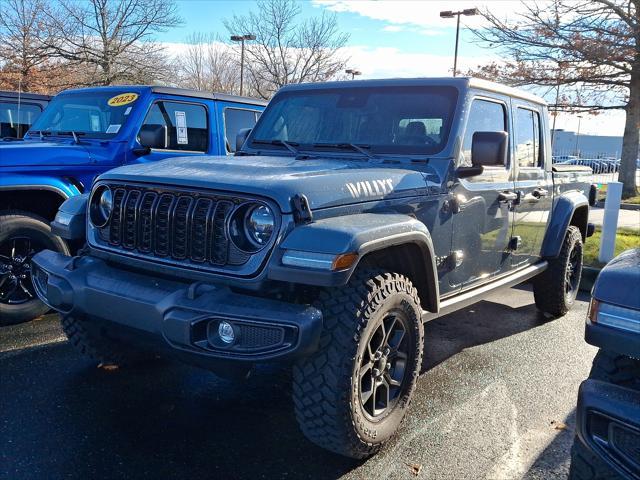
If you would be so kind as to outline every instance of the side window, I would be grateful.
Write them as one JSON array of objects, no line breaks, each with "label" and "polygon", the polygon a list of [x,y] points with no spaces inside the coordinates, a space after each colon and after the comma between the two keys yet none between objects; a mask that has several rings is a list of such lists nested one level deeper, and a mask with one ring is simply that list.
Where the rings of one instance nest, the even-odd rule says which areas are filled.
[{"label": "side window", "polygon": [[160,101],[153,104],[144,120],[141,131],[156,131],[160,129],[165,130],[165,145],[164,149],[190,151],[207,152],[209,140],[209,133],[206,107],[202,105],[164,101]]},{"label": "side window", "polygon": [[4,103],[0,102],[0,139],[5,137],[14,138],[22,138],[27,131],[42,111],[42,108],[38,105],[21,103],[19,107],[17,103]]},{"label": "side window", "polygon": [[235,152],[236,137],[240,129],[253,128],[257,121],[260,112],[250,110],[231,108],[225,108],[224,111],[225,137],[227,149],[230,152]]},{"label": "side window", "polygon": [[507,131],[506,124],[506,112],[503,104],[481,99],[475,99],[472,103],[469,114],[466,127],[463,144],[463,154],[464,158],[463,165],[467,166],[471,166],[471,151],[473,134],[476,132],[484,132]]},{"label": "side window", "polygon": [[522,108],[518,108],[516,114],[516,132],[515,136],[516,150],[516,161],[520,167],[537,167],[542,165],[541,159],[540,138],[540,118],[538,112]]}]

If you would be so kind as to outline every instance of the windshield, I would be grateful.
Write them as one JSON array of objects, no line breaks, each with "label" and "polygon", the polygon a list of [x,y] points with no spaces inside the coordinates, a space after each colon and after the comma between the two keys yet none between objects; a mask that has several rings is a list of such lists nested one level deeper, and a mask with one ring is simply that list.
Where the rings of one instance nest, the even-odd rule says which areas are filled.
[{"label": "windshield", "polygon": [[30,135],[48,134],[57,135],[72,135],[71,131],[86,138],[109,139],[114,137],[125,123],[139,95],[128,91],[117,92],[110,91],[63,94],[55,97],[30,129]]},{"label": "windshield", "polygon": [[353,144],[365,148],[372,153],[435,154],[442,150],[446,143],[457,98],[457,89],[450,87],[416,87],[394,86],[390,87],[359,87],[310,90],[295,90],[277,95],[266,109],[251,135],[250,146],[257,149],[270,148],[283,150],[282,141],[305,149],[340,148],[354,152]]}]

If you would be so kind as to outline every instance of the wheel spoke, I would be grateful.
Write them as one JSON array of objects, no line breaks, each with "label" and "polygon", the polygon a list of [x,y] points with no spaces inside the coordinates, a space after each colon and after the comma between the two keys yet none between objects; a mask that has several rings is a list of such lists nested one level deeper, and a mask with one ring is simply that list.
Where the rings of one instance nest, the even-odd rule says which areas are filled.
[{"label": "wheel spoke", "polygon": [[19,285],[22,290],[30,299],[34,297],[33,295],[27,287],[23,284],[23,280],[19,280]]},{"label": "wheel spoke", "polygon": [[401,382],[396,380],[392,378],[390,374],[386,373],[385,376],[386,381],[389,386],[398,387],[402,386],[401,385]]},{"label": "wheel spoke", "polygon": [[388,345],[394,330],[394,328],[397,322],[397,318],[396,316],[392,316],[386,328],[386,331],[383,343],[383,345]]},{"label": "wheel spoke", "polygon": [[366,363],[368,364],[363,365],[360,369],[359,373],[359,377],[361,380],[363,376],[368,372],[370,372],[373,366],[373,363],[371,362]]},{"label": "wheel spoke", "polygon": [[364,407],[371,398],[375,391],[375,384],[376,383],[372,384],[372,388],[367,391],[365,391],[361,392],[361,403]]}]

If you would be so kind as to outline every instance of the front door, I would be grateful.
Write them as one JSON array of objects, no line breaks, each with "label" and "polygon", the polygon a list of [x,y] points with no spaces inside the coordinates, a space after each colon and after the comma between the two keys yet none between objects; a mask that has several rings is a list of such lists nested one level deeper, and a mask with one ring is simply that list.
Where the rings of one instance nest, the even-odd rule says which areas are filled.
[{"label": "front door", "polygon": [[[132,161],[156,161],[171,157],[182,156],[203,155],[210,151],[211,127],[207,108],[204,104],[169,100],[156,100],[151,106],[139,131],[147,130],[155,132],[162,132],[163,141],[156,145],[149,153],[135,157]],[[138,138],[135,142],[139,148]]]},{"label": "front door", "polygon": [[539,258],[549,212],[551,208],[553,186],[551,174],[546,168],[547,159],[546,154],[543,118],[540,107],[518,103],[514,105],[515,161],[517,169],[515,188],[518,193],[519,199],[514,209],[513,250],[511,260],[514,267],[533,263]]},{"label": "front door", "polygon": [[[460,179],[453,191],[453,202],[458,213],[454,214],[453,235],[453,259],[456,265],[450,277],[454,283],[453,287],[463,288],[506,271],[511,267],[509,245],[512,227],[513,181],[511,162],[506,165],[485,165],[483,175],[466,179]],[[471,166],[471,145],[474,132],[509,131],[508,99],[493,99],[478,97],[472,101],[467,120],[463,142],[461,165]]]}]

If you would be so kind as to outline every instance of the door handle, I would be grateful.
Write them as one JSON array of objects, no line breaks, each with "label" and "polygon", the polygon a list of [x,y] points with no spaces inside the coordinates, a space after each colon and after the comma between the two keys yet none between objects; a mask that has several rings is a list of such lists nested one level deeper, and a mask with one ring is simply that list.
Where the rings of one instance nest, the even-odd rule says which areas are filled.
[{"label": "door handle", "polygon": [[500,192],[498,195],[498,201],[501,203],[514,202],[518,200],[519,196],[516,192],[510,192],[506,191],[508,192]]},{"label": "door handle", "polygon": [[536,188],[532,193],[532,195],[538,199],[545,197],[547,197],[549,193],[548,191],[542,188]]}]

